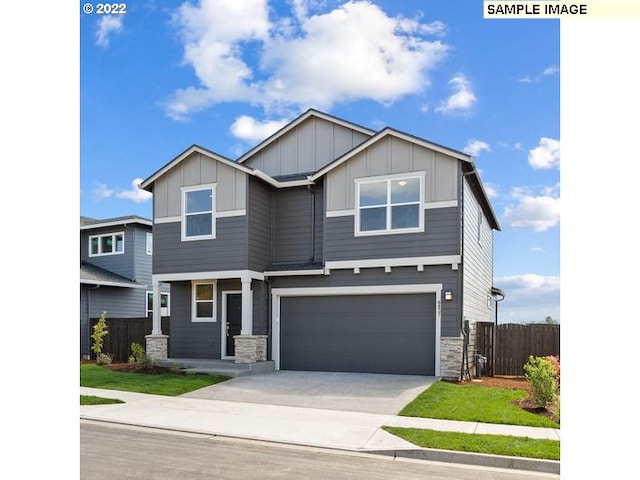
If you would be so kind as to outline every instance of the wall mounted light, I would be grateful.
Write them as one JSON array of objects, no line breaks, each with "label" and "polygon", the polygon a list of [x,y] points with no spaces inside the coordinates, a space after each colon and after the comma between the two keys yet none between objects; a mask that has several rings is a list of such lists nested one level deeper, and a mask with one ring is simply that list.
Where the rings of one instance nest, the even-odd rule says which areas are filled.
[{"label": "wall mounted light", "polygon": [[453,297],[452,291],[445,291],[444,294],[444,298],[446,301],[450,301],[454,298]]}]

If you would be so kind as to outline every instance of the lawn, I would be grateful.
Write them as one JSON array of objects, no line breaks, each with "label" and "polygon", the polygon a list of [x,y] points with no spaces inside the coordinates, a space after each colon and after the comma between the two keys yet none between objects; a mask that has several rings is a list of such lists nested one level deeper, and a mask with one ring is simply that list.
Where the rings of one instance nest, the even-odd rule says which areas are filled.
[{"label": "lawn", "polygon": [[[512,403],[527,397],[527,391],[504,388],[489,388],[477,385],[463,385],[442,381],[438,381],[422,393],[402,410],[398,415],[406,416],[486,423],[555,428],[559,428],[558,424],[545,417],[520,408]],[[469,434],[410,428],[388,427],[384,430],[421,447],[448,450],[554,460],[560,460],[560,442],[555,440],[534,439],[522,437],[480,434]]]},{"label": "lawn", "polygon": [[228,377],[216,375],[167,373],[157,374],[150,374],[131,372],[113,371],[106,367],[93,364],[80,364],[80,385],[86,387],[160,395],[176,396],[215,384],[228,379]]},{"label": "lawn", "polygon": [[477,385],[462,385],[439,380],[404,408],[398,415],[405,416],[500,424],[555,428],[560,426],[548,418],[525,410],[512,403],[517,400],[526,398],[528,394],[523,390],[517,390],[502,388],[489,388]]}]

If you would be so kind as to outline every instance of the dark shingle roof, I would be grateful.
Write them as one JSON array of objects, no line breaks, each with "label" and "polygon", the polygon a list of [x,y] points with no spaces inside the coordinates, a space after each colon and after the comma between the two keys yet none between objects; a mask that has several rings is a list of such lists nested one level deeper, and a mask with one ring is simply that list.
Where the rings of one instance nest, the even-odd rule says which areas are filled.
[{"label": "dark shingle roof", "polygon": [[81,261],[80,264],[80,283],[94,285],[100,285],[130,288],[145,288],[148,286],[122,276],[100,267]]}]

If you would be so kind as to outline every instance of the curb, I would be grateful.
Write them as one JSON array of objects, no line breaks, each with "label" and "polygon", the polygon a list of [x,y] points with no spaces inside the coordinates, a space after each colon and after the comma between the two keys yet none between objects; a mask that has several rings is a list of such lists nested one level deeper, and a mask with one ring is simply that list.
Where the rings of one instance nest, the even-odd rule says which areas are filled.
[{"label": "curb", "polygon": [[538,459],[471,453],[432,449],[411,449],[409,450],[386,450],[368,451],[368,453],[405,458],[463,464],[499,468],[532,471],[542,473],[560,474],[560,461]]}]

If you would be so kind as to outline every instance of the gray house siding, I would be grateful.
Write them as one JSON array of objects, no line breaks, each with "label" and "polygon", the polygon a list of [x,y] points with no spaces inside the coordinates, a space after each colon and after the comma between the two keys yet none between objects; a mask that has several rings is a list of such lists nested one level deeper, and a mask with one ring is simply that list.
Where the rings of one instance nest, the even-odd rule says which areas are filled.
[{"label": "gray house siding", "polygon": [[[415,284],[442,284],[442,290],[458,291],[459,285],[459,271],[452,269],[451,265],[443,265],[441,266],[425,266],[423,272],[419,272],[415,267],[402,267],[392,268],[391,272],[386,274],[383,268],[373,268],[361,269],[359,274],[354,274],[352,270],[332,270],[330,275],[287,277],[274,277],[269,280],[272,288],[334,287],[358,285],[369,285],[373,286],[386,285]],[[441,313],[441,335],[455,337],[460,336],[460,319],[461,311],[458,302],[443,302]]]},{"label": "gray house siding", "polygon": [[314,193],[306,187],[278,190],[275,194],[274,248],[274,263],[289,263],[306,262],[312,260],[316,253],[314,241],[317,237],[314,227],[313,219],[318,209],[313,200],[321,195],[322,191]]},{"label": "gray house siding", "polygon": [[258,152],[244,163],[246,166],[260,170],[272,176],[315,172],[370,137],[368,135],[317,117],[310,117],[292,130]]},{"label": "gray house siding", "polygon": [[459,255],[461,251],[460,240],[460,222],[459,211],[457,207],[429,209],[424,211],[425,231],[417,233],[367,236],[355,237],[354,232],[354,216],[346,216],[325,218],[325,231],[324,235],[325,261],[332,261],[358,259],[368,259],[441,255]]},{"label": "gray house siding", "polygon": [[273,236],[273,213],[272,215],[273,194],[272,190],[262,182],[252,178],[249,180],[248,219],[248,258],[249,270],[262,272],[272,262]]},{"label": "gray house siding", "polygon": [[[139,281],[143,283],[151,279],[151,256],[145,254],[145,250],[146,232],[151,230],[143,230],[138,228],[121,226],[115,226],[113,227],[101,228],[93,230],[82,230],[80,233],[80,255],[81,261],[86,261],[94,265],[105,269],[129,279]],[[96,235],[104,235],[119,232],[124,232],[124,253],[107,255],[89,256],[89,238]]]},{"label": "gray house siding", "polygon": [[492,230],[477,200],[467,182],[465,180],[463,188],[463,213],[464,217],[463,238],[463,312],[465,319],[471,322],[492,322],[495,318],[494,302],[488,303],[493,280],[493,239]]},{"label": "gray house siding", "polygon": [[161,274],[185,272],[194,272],[220,270],[243,270],[248,268],[247,251],[247,216],[234,216],[236,217],[216,218],[216,239],[189,241],[181,241],[181,222],[154,224],[154,244],[153,267],[154,274]]}]

